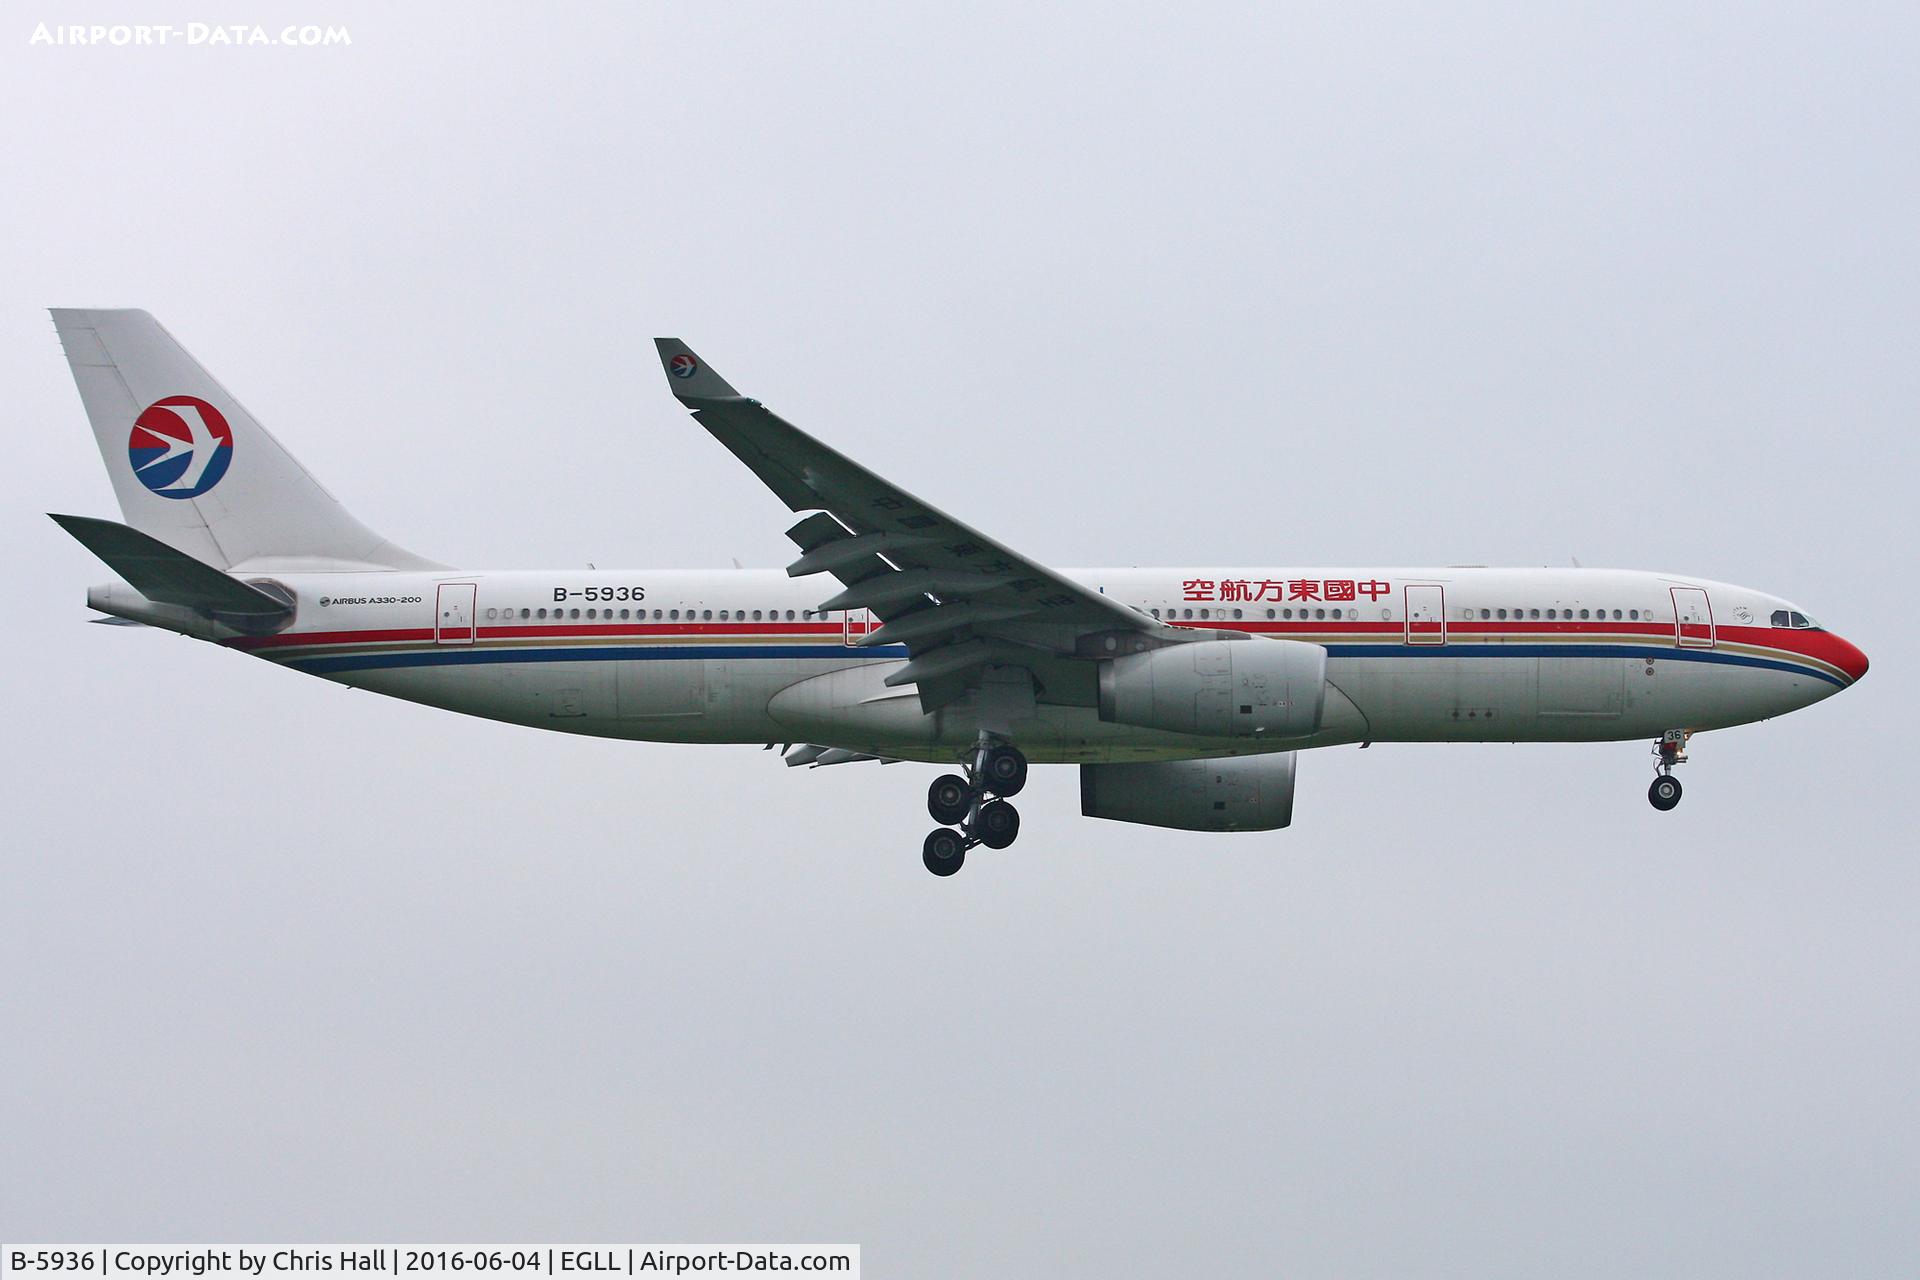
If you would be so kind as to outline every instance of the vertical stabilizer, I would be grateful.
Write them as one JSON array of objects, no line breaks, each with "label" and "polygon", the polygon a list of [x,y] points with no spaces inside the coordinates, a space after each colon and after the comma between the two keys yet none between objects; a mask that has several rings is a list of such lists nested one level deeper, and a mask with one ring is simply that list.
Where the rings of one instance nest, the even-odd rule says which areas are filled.
[{"label": "vertical stabilizer", "polygon": [[357,521],[147,311],[52,309],[52,315],[127,525],[208,564],[227,569],[429,569],[440,567],[395,546]]}]

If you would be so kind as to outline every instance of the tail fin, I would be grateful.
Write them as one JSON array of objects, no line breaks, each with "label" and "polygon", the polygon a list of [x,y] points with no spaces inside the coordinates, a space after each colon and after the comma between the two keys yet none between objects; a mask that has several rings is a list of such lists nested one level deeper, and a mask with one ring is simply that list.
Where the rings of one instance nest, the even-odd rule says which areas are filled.
[{"label": "tail fin", "polygon": [[151,315],[141,310],[52,309],[52,315],[127,524],[203,562],[225,569],[430,569],[441,567],[397,547],[356,521]]}]

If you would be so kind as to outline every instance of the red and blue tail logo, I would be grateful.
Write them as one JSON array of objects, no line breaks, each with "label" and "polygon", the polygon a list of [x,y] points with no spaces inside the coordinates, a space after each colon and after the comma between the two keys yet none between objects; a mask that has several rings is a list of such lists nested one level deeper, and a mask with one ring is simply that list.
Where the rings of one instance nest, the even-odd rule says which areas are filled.
[{"label": "red and blue tail logo", "polygon": [[676,378],[683,379],[691,378],[698,370],[698,364],[694,357],[688,354],[683,353],[673,356],[668,363],[672,373]]},{"label": "red and blue tail logo", "polygon": [[129,438],[129,458],[134,473],[147,488],[164,498],[191,499],[211,490],[226,473],[233,455],[233,431],[222,414],[205,400],[183,395],[164,398],[147,407],[137,419]]}]

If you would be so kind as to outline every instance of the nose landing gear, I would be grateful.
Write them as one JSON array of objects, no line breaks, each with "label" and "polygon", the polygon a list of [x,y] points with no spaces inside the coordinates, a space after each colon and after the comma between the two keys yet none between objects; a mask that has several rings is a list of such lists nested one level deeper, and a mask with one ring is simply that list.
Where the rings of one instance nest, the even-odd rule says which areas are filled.
[{"label": "nose landing gear", "polygon": [[1679,780],[1671,775],[1674,767],[1687,762],[1685,746],[1690,735],[1689,730],[1668,730],[1654,748],[1654,753],[1658,759],[1655,778],[1648,791],[1648,798],[1653,807],[1663,812],[1672,810],[1680,801],[1683,789]]},{"label": "nose landing gear", "polygon": [[923,861],[929,871],[942,877],[953,874],[964,864],[966,850],[980,844],[992,849],[1006,849],[1018,837],[1020,814],[1006,799],[1024,788],[1029,766],[1022,753],[1009,744],[995,744],[984,736],[969,760],[966,775],[944,774],[931,784],[928,794],[928,812],[941,826],[927,836],[923,846]]}]

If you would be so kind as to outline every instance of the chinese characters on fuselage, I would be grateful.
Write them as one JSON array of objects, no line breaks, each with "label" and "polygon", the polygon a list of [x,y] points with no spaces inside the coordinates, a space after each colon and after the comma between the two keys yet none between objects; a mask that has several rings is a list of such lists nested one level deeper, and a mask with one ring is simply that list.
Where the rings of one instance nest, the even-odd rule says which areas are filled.
[{"label": "chinese characters on fuselage", "polygon": [[1364,599],[1374,601],[1391,594],[1391,584],[1385,581],[1340,579],[1326,580],[1300,579],[1277,580],[1227,579],[1183,579],[1183,600],[1227,603],[1269,601],[1303,601],[1350,602]]}]

